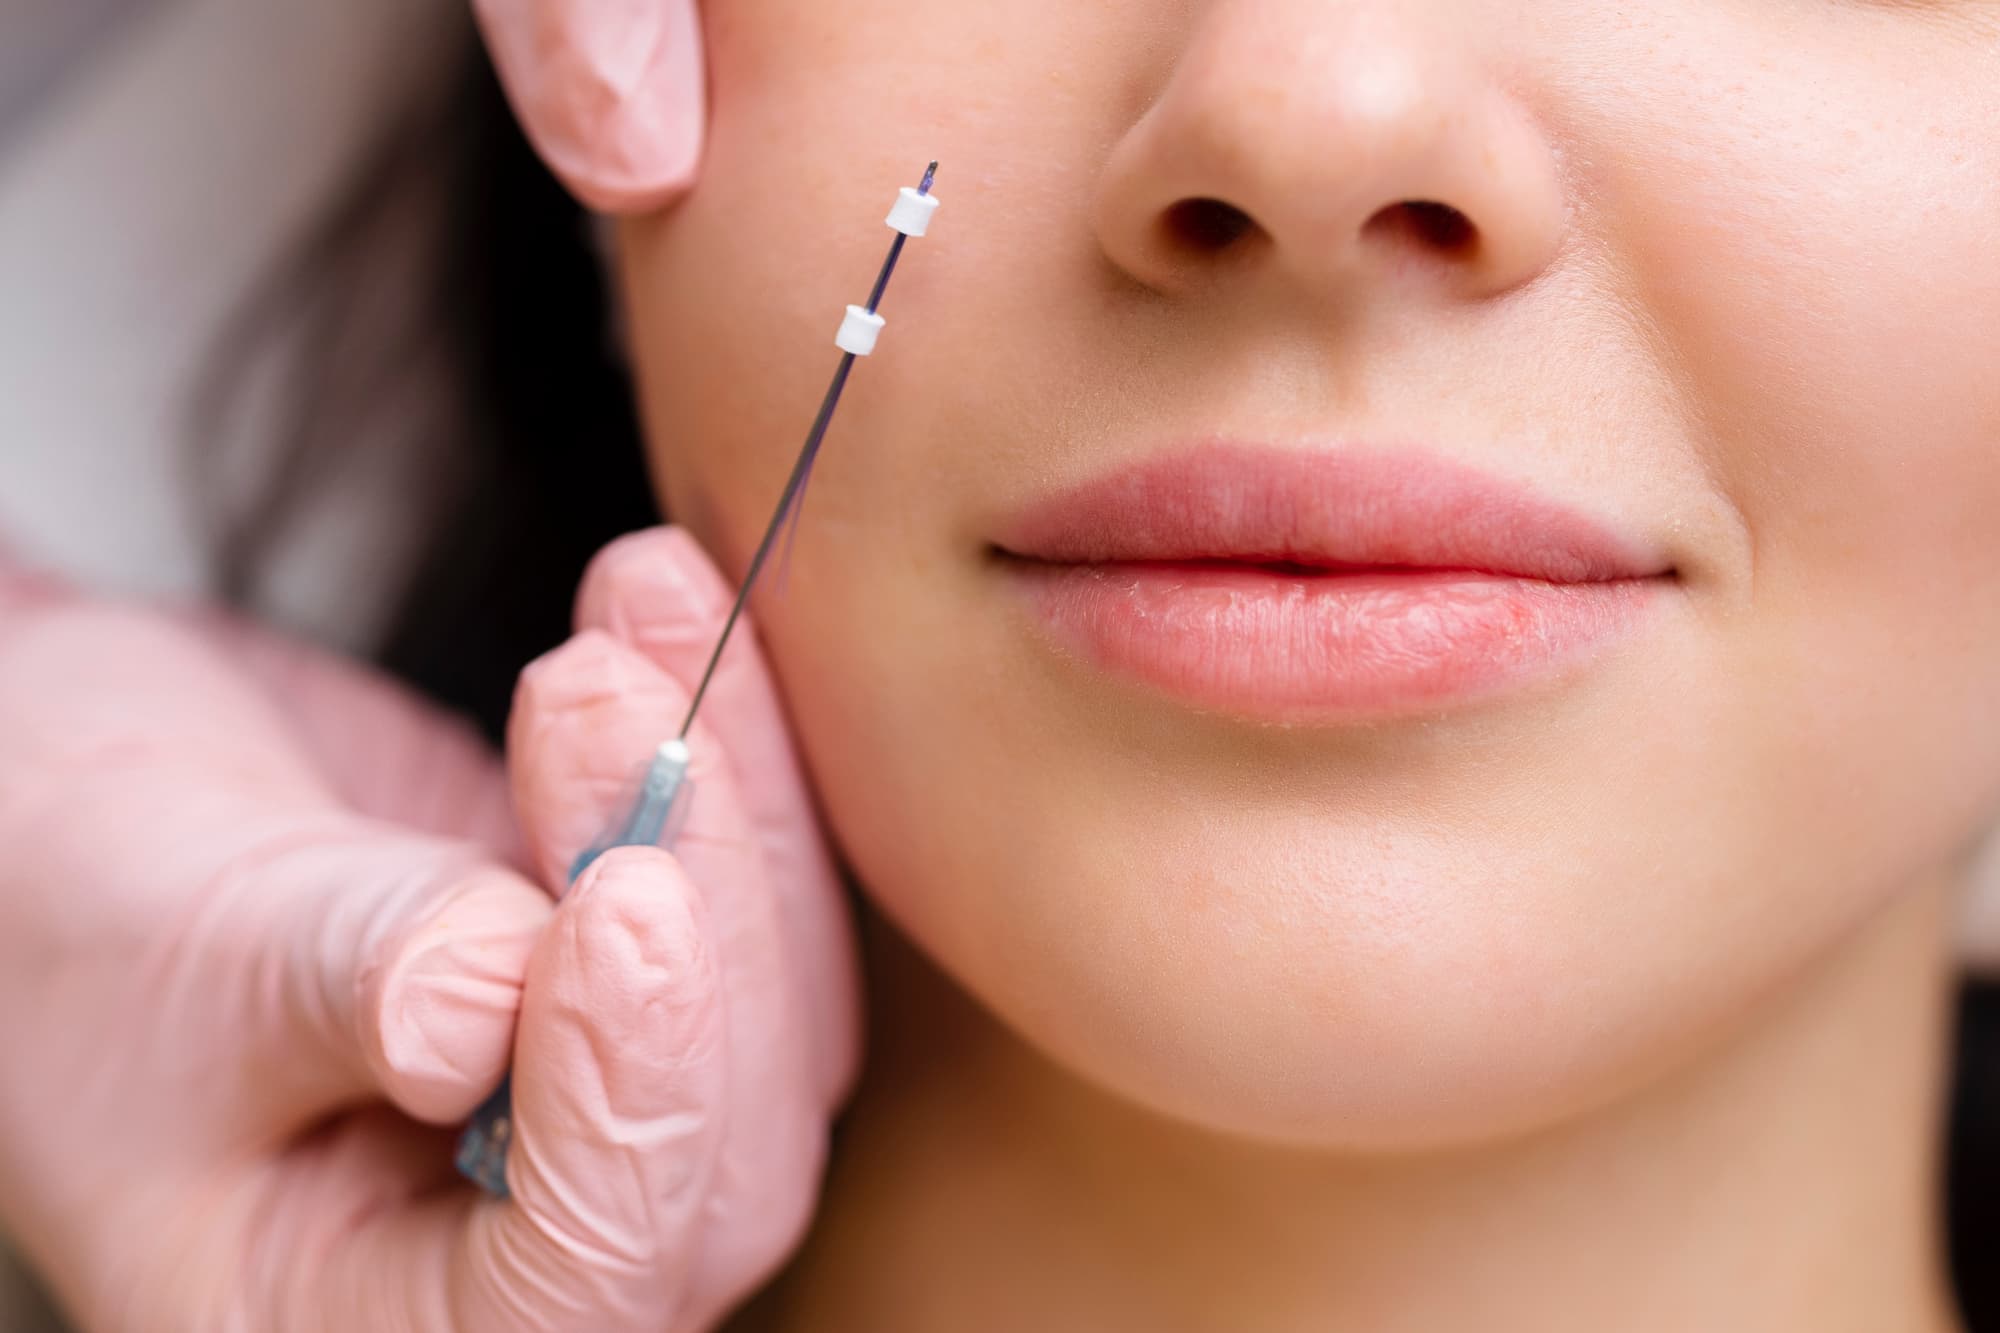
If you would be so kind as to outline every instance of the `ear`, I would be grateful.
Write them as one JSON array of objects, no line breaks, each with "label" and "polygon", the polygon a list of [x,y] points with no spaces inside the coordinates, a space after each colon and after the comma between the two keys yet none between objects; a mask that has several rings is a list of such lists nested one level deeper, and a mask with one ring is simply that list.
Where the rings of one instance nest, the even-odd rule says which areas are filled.
[{"label": "ear", "polygon": [[473,7],[516,114],[544,161],[582,202],[601,213],[639,213],[666,205],[687,190],[697,174],[706,128],[706,81],[699,17],[695,0],[473,0]]}]

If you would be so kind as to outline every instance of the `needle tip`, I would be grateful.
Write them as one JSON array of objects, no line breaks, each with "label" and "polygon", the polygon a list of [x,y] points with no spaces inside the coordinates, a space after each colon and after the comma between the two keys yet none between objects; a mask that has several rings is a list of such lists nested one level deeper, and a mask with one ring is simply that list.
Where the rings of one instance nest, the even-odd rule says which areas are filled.
[{"label": "needle tip", "polygon": [[939,165],[937,160],[933,160],[928,164],[918,191],[921,194],[927,193],[932,185]]}]

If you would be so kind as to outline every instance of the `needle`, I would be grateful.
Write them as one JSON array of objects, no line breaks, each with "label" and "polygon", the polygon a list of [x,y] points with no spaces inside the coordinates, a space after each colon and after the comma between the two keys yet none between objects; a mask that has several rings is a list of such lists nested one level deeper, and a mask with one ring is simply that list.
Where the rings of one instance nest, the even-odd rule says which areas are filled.
[{"label": "needle", "polygon": [[[579,853],[568,870],[571,884],[604,852],[623,845],[671,845],[687,813],[693,790],[687,737],[725,646],[788,513],[795,523],[804,487],[856,357],[871,354],[884,321],[876,310],[908,237],[923,235],[939,202],[929,194],[938,164],[931,161],[918,188],[903,187],[885,222],[897,232],[865,307],[849,306],[835,340],[844,354],[774,513],[744,577],[676,737],[660,744],[642,774],[628,807],[599,838]],[[460,1137],[456,1160],[460,1173],[496,1197],[508,1197],[505,1166],[515,1127],[512,1115],[510,1074],[473,1116]]]},{"label": "needle", "polygon": [[[763,536],[737,592],[736,597],[676,736],[686,740],[722,653],[788,513],[795,519],[797,509],[802,506],[804,486],[857,355],[868,354],[846,349]],[[899,229],[876,279],[864,312],[873,317],[908,238],[914,233]],[[928,198],[939,163],[931,160],[915,193],[918,198]],[[889,225],[896,226],[896,215],[892,212]],[[920,216],[927,222],[928,211]]]}]

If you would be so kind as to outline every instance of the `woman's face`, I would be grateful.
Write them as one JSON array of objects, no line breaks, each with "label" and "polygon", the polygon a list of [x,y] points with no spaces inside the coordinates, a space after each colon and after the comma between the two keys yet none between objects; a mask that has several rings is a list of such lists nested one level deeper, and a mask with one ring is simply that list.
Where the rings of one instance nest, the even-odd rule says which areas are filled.
[{"label": "woman's face", "polygon": [[[1219,1128],[1337,1147],[1428,1146],[1548,1122],[1659,1073],[1966,848],[2000,805],[2000,8],[1986,0],[1523,0],[1519,2],[714,0],[705,13],[713,114],[700,182],[681,204],[622,231],[633,345],[664,505],[740,575],[839,357],[830,340],[844,303],[863,301],[891,234],[879,219],[934,156],[942,209],[896,273],[879,351],[858,366],[814,477],[786,587],[754,605],[836,839],[879,907],[1021,1034],[1077,1071],[1148,1105]],[[1428,565],[1360,576],[1328,563]],[[1095,484],[1064,518],[1035,511]]]}]

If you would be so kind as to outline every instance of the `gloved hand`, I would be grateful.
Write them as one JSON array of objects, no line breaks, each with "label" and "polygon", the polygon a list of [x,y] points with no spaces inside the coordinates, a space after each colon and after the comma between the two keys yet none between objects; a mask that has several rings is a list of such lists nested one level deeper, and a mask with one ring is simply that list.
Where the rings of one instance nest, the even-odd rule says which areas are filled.
[{"label": "gloved hand", "polygon": [[[691,739],[696,793],[676,854],[626,847],[603,856],[556,905],[544,888],[610,816],[631,777],[674,723],[730,593],[688,536],[664,529],[623,540],[598,558],[581,593],[578,635],[524,673],[508,738],[518,843],[500,770],[468,736],[368,674],[221,622],[88,602],[48,587],[0,586],[0,1217],[85,1330],[687,1330],[707,1328],[767,1276],[796,1243],[815,1200],[827,1119],[852,1081],[857,1037],[849,925],[773,692],[750,635],[738,631]],[[508,1203],[485,1198],[454,1175],[452,1127],[498,1083],[513,1042],[516,1131]]]},{"label": "gloved hand", "polygon": [[700,164],[706,133],[705,59],[696,0],[472,0],[472,6],[517,116],[541,157],[579,200],[602,213],[644,212],[670,202],[691,184]]}]

